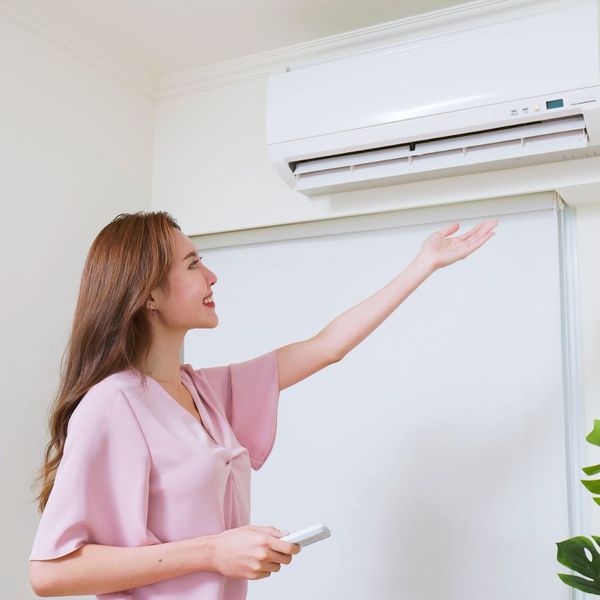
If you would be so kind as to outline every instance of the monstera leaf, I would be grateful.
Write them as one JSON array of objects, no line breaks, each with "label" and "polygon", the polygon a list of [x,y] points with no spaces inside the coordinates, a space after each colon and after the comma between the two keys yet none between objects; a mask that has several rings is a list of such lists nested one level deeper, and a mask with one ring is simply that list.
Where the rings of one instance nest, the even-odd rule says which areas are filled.
[{"label": "monstera leaf", "polygon": [[[566,574],[557,574],[563,582],[586,593],[600,595],[600,554],[590,539],[582,536],[578,536],[557,543],[557,560],[565,566],[582,575],[582,577]],[[594,428],[586,438],[589,443],[600,446],[600,420],[594,420]],[[600,494],[600,480],[580,480],[587,489],[594,494]],[[600,465],[581,468],[586,475],[590,476],[600,473]],[[600,537],[591,536],[596,543],[600,548]],[[600,505],[600,496],[593,498],[596,503]],[[586,549],[589,553],[591,559],[587,556]]]},{"label": "monstera leaf", "polygon": [[[600,554],[596,549],[592,541],[585,537],[581,536],[577,536],[561,542],[557,543],[558,550],[557,555],[557,559],[560,563],[584,576],[582,577],[566,574],[557,574],[563,582],[579,590],[592,594],[600,595]],[[595,542],[600,548],[600,537],[592,536]],[[584,549],[588,549],[592,557],[590,561]]]}]

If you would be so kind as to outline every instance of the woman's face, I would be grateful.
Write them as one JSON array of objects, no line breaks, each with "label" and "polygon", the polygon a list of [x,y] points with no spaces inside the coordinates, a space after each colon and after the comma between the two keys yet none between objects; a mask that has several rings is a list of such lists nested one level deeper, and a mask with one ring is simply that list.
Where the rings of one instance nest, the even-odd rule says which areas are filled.
[{"label": "woman's face", "polygon": [[194,328],[214,328],[218,323],[218,318],[214,308],[204,304],[203,300],[212,293],[211,287],[217,280],[216,275],[203,264],[199,258],[197,249],[192,241],[179,230],[173,228],[175,243],[175,258],[167,276],[170,288],[168,297],[159,287],[152,290],[153,303],[158,309],[154,315],[149,315],[154,319],[160,319],[162,325],[173,328],[186,330]]}]

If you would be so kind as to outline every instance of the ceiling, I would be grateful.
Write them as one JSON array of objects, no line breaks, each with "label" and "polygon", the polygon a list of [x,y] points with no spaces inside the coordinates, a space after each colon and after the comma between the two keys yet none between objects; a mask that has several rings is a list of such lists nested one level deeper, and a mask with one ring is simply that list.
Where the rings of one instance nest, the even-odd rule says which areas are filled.
[{"label": "ceiling", "polygon": [[47,33],[53,30],[55,38],[69,38],[111,55],[112,59],[120,60],[155,76],[164,76],[301,43],[453,6],[464,3],[456,0],[369,0],[249,0],[50,0],[0,0],[0,9],[8,7],[24,21]]}]

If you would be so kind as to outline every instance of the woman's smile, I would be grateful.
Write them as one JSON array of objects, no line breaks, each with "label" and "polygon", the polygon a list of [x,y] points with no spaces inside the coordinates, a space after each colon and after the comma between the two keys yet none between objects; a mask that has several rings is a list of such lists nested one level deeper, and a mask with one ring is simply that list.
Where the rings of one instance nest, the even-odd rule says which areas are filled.
[{"label": "woman's smile", "polygon": [[213,300],[213,296],[211,295],[203,300],[202,303],[203,305],[214,308],[215,306],[215,304]]}]

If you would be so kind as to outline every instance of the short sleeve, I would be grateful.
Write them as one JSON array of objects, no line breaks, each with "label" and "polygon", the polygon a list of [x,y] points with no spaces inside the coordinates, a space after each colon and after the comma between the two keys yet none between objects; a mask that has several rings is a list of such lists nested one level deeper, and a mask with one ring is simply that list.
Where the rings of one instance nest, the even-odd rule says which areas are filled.
[{"label": "short sleeve", "polygon": [[224,366],[201,369],[197,371],[206,377],[211,387],[224,405],[227,418],[240,444],[248,449],[252,469],[257,470],[261,468],[272,450],[276,436],[279,389],[277,351],[275,350],[244,362],[234,363]]},{"label": "short sleeve", "polygon": [[146,442],[137,420],[123,392],[112,382],[101,381],[89,390],[74,410],[69,420],[63,454],[57,469],[54,483],[35,535],[30,560],[47,560],[66,555],[86,543],[120,546],[138,546],[159,541],[146,529],[149,485],[150,457]]}]

